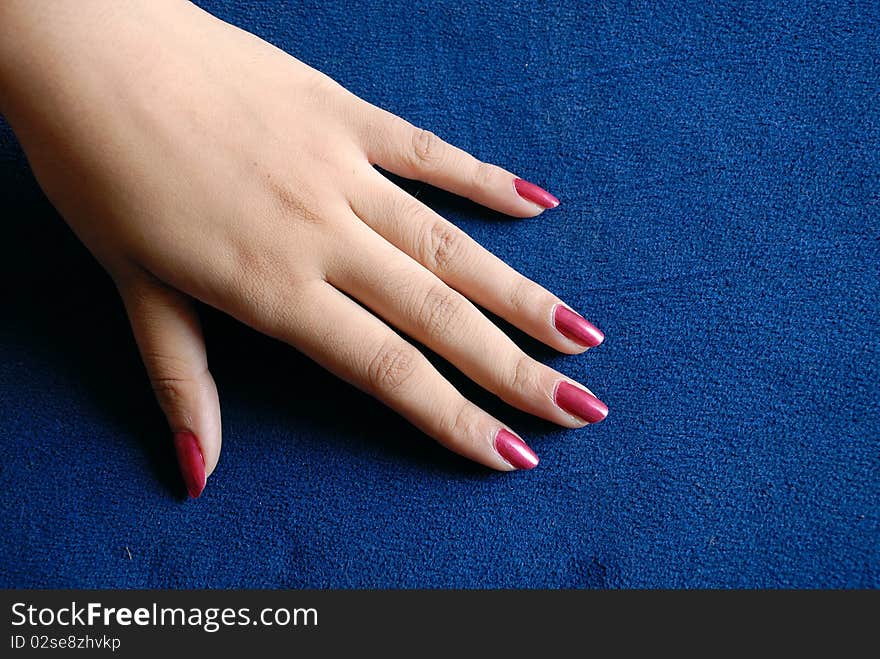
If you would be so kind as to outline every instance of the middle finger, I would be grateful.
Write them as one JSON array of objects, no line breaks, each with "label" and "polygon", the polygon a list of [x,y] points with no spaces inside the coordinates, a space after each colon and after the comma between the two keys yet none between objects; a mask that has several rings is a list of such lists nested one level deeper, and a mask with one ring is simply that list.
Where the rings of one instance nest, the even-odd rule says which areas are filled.
[{"label": "middle finger", "polygon": [[603,333],[549,291],[520,273],[474,240],[460,229],[369,166],[363,177],[362,191],[352,195],[352,208],[362,220],[390,242],[435,274],[453,288],[537,339],[565,353],[577,354],[604,341]]},{"label": "middle finger", "polygon": [[362,223],[355,222],[349,234],[352,244],[342,246],[348,258],[327,274],[327,281],[358,300],[380,316],[449,361],[470,378],[508,403],[528,412],[567,427],[577,427],[604,419],[608,408],[582,385],[530,357],[462,295]]}]

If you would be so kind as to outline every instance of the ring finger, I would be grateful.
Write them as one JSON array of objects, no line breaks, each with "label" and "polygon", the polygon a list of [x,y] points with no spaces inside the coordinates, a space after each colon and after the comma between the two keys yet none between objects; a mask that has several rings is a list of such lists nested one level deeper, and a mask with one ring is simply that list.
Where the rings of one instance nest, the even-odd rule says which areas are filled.
[{"label": "ring finger", "polygon": [[377,314],[449,361],[470,378],[505,401],[525,411],[567,427],[577,427],[604,419],[608,408],[586,388],[527,355],[505,334],[482,314],[470,301],[365,225],[357,222],[348,237],[353,242],[343,250],[350,256],[337,272],[328,272],[328,281],[364,304]]}]

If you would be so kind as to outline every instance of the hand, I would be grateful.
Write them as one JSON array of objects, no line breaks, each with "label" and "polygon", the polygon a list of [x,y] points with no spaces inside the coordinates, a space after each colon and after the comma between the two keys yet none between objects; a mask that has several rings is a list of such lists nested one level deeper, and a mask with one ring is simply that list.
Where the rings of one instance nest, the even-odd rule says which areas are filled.
[{"label": "hand", "polygon": [[177,1],[48,3],[43,0],[7,0],[0,12],[1,108],[21,141],[38,180],[51,201],[116,282],[157,397],[171,425],[188,491],[197,497],[218,460],[221,438],[219,405],[192,299],[198,299],[269,335],[284,340],[342,378],[380,399],[449,449],[497,470],[534,467],[539,459],[509,428],[463,397],[420,352],[390,329],[389,323],[428,346],[482,386],[518,408],[568,428],[604,419],[608,408],[580,384],[529,357],[475,307],[472,300],[561,352],[575,354],[600,343],[604,335],[546,290],[515,271],[455,227],[377,172],[373,163],[402,176],[422,180],[512,216],[530,217],[558,204],[552,195],[496,166],[482,162],[425,131],[354,96],[331,79],[254,36],[222,22],[189,3]]}]

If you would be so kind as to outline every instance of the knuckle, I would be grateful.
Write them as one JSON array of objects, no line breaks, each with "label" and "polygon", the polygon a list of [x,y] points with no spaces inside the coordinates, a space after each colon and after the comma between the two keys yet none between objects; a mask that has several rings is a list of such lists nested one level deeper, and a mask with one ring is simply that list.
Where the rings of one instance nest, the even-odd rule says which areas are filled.
[{"label": "knuckle", "polygon": [[538,378],[534,359],[523,353],[518,356],[513,365],[512,372],[510,376],[510,385],[514,391],[521,393],[527,393],[534,390],[537,386]]},{"label": "knuckle", "polygon": [[325,94],[329,92],[335,92],[344,89],[339,83],[329,76],[316,70],[312,70],[306,80],[306,83],[302,86],[306,89],[310,90],[315,94]]},{"label": "knuckle", "polygon": [[474,405],[465,399],[453,408],[444,418],[443,429],[448,436],[459,442],[468,436],[477,423],[476,416],[479,410]]},{"label": "knuckle", "polygon": [[416,129],[412,137],[412,164],[419,169],[434,169],[438,167],[442,157],[442,141],[432,132],[425,129]]},{"label": "knuckle", "polygon": [[455,329],[458,323],[462,322],[464,307],[464,299],[457,293],[443,284],[435,284],[426,294],[421,304],[418,314],[419,322],[429,336],[434,337],[442,336]]},{"label": "knuckle", "polygon": [[161,407],[168,412],[171,411],[179,410],[185,407],[187,385],[186,381],[163,377],[155,377],[151,379],[151,387]]},{"label": "knuckle", "polygon": [[352,101],[361,101],[335,80],[327,75],[316,70],[313,70],[304,75],[298,71],[284,82],[285,86],[290,85],[289,90],[292,95],[299,98],[313,108],[321,112],[323,116],[330,118],[341,118],[339,113],[347,109],[346,105]]},{"label": "knuckle", "polygon": [[464,237],[461,231],[447,222],[440,219],[432,224],[428,235],[426,261],[429,267],[436,273],[448,272],[451,268],[462,256],[464,247]]},{"label": "knuckle", "polygon": [[540,294],[540,288],[537,284],[523,276],[518,275],[510,290],[508,298],[511,309],[516,313],[528,312],[537,308],[537,299]]},{"label": "knuckle", "polygon": [[185,414],[202,380],[208,373],[206,364],[200,368],[196,368],[181,359],[155,353],[146,353],[142,357],[149,373],[151,387],[161,407],[169,414]]},{"label": "knuckle", "polygon": [[153,380],[158,380],[174,382],[185,382],[194,381],[206,371],[206,366],[196,370],[186,359],[175,357],[163,352],[145,351],[141,355],[148,372]]},{"label": "knuckle", "polygon": [[473,174],[473,184],[476,189],[490,189],[492,185],[495,174],[494,168],[490,165],[484,162],[478,161]]},{"label": "knuckle", "polygon": [[382,345],[370,362],[367,369],[367,375],[368,385],[372,391],[382,393],[391,393],[397,390],[407,382],[414,374],[417,368],[418,357],[415,349],[410,346],[396,342],[387,342]]}]

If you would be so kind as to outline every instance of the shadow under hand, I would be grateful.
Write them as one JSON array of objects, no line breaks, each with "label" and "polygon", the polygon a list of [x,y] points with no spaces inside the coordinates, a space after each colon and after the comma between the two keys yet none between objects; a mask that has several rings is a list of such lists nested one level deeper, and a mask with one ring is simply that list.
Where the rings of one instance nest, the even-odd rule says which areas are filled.
[{"label": "shadow under hand", "polygon": [[[0,281],[3,287],[3,320],[0,324],[0,361],[11,377],[32,382],[40,400],[23,400],[22,405],[41,405],[53,410],[52,399],[62,398],[75,415],[87,418],[99,415],[107,436],[91,439],[96,443],[119,436],[136,437],[156,478],[168,489],[186,496],[174,459],[168,430],[154,400],[128,324],[123,305],[112,282],[42,194],[17,146],[0,139],[0,205],[5,209],[4,239],[0,244]],[[8,138],[8,129],[0,124],[0,138]],[[94,429],[94,422],[80,426]]]}]

